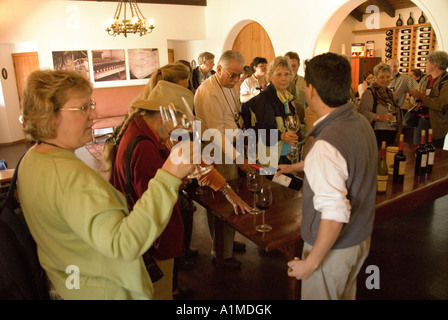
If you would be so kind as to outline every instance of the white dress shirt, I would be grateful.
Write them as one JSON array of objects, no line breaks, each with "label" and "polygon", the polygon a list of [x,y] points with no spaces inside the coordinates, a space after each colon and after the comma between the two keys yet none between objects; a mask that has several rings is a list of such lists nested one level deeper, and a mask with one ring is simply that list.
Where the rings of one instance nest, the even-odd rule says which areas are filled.
[{"label": "white dress shirt", "polygon": [[[321,219],[332,220],[344,223],[348,223],[350,218],[351,208],[350,202],[347,198],[347,192],[346,182],[348,178],[348,172],[347,163],[338,150],[329,143],[322,140],[317,140],[313,145],[305,160],[304,170],[311,189],[314,193],[313,203],[316,210],[321,212]],[[314,122],[316,125],[324,119],[327,115]]]}]

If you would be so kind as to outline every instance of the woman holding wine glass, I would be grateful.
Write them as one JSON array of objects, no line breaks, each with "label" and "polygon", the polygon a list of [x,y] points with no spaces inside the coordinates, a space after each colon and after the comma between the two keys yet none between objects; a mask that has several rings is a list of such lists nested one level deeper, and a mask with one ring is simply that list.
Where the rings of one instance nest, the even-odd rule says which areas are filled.
[{"label": "woman holding wine glass", "polygon": [[[124,173],[126,154],[128,147],[136,136],[144,136],[148,138],[137,143],[132,154],[131,163],[131,184],[130,201],[127,205],[132,208],[148,186],[148,182],[169,155],[169,149],[166,143],[171,136],[163,124],[159,106],[173,103],[180,111],[185,103],[180,98],[184,97],[188,103],[193,104],[193,93],[186,88],[190,74],[183,65],[166,65],[157,71],[153,75],[157,81],[150,80],[147,87],[152,88],[144,91],[145,95],[138,97],[143,98],[133,102],[127,117],[105,144],[104,155],[111,183],[124,193]],[[192,230],[184,229],[188,223],[182,215],[180,207],[176,204],[167,227],[157,240],[153,256],[165,275],[154,284],[154,299],[172,299],[174,258],[182,256],[185,250],[184,241],[189,243]],[[214,190],[225,188],[227,182],[216,170],[212,170],[200,179]],[[232,190],[228,190],[226,197],[234,206],[235,213],[248,211],[250,207],[235,194]],[[185,178],[183,188],[191,181]],[[190,238],[184,239],[184,234],[188,234]]]},{"label": "woman holding wine glass", "polygon": [[[296,115],[295,109],[291,102],[294,97],[287,90],[292,75],[292,71],[289,58],[280,56],[274,59],[269,66],[268,75],[270,83],[260,94],[243,104],[242,109],[242,115],[244,122],[245,128],[253,128],[258,134],[258,130],[265,129],[268,134],[260,135],[261,138],[258,143],[263,143],[266,147],[268,154],[275,144],[279,142],[277,146],[279,158],[277,163],[291,163],[287,160],[286,155],[290,147],[299,141],[297,134],[291,130],[287,130],[285,120],[287,114]],[[269,135],[270,129],[277,129],[277,136],[271,141],[271,136]]]}]

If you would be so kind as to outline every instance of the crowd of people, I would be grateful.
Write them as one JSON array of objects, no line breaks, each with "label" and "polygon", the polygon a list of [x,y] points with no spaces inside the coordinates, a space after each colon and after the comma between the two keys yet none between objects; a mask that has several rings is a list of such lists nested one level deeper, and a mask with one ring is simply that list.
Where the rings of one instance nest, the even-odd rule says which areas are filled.
[{"label": "crowd of people", "polygon": [[[235,139],[247,129],[275,131],[278,135],[261,137],[258,142],[276,150],[279,174],[304,172],[302,234],[304,241],[303,256],[288,262],[288,276],[302,280],[302,299],[354,299],[356,295],[356,277],[369,251],[376,192],[376,168],[378,145],[383,141],[393,145],[402,130],[401,123],[407,94],[411,96],[421,115],[418,128],[433,128],[434,146],[442,149],[448,129],[447,52],[437,51],[428,54],[426,73],[418,82],[413,76],[398,73],[398,61],[391,59],[376,66],[359,86],[360,102],[358,107],[351,100],[351,66],[346,57],[332,53],[321,54],[305,62],[305,77],[298,75],[300,59],[297,53],[289,52],[269,62],[264,57],[255,57],[249,66],[239,51],[227,50],[222,53],[215,66],[215,55],[209,52],[200,53],[196,69],[185,60],[166,65],[156,70],[142,92],[132,103],[125,119],[105,143],[104,157],[109,177],[108,181],[76,157],[74,151],[90,141],[93,122],[97,116],[92,84],[80,74],[70,71],[35,70],[28,78],[23,99],[24,132],[34,144],[24,157],[19,169],[19,195],[27,224],[37,244],[40,262],[48,277],[55,299],[151,299],[170,300],[180,289],[176,273],[197,251],[190,247],[194,205],[182,190],[202,184],[222,193],[233,207],[235,214],[245,214],[251,209],[226,182],[254,171],[247,159],[238,163],[239,151],[225,133],[228,128],[237,132]],[[234,147],[221,149],[223,163],[214,163],[210,171],[193,181],[187,177],[193,169],[193,146],[186,155],[170,141],[170,131],[164,123],[159,107],[171,104],[180,112],[189,105],[204,129],[214,129],[221,133],[221,145]],[[292,163],[285,158],[286,151],[299,141],[299,134],[287,130],[284,119],[287,114],[295,115],[307,128],[307,138],[313,142],[303,162]],[[245,245],[235,241],[235,230],[224,223],[224,268],[239,269],[242,263],[233,256],[233,252],[245,252]],[[79,291],[66,288],[66,267],[73,264],[81,269]],[[211,240],[210,259],[216,261],[214,215],[208,212]],[[163,276],[153,282],[147,270],[148,258],[154,259]],[[130,188],[126,183],[127,152],[131,145],[130,162]],[[173,163],[171,154],[184,159],[181,163]]]}]

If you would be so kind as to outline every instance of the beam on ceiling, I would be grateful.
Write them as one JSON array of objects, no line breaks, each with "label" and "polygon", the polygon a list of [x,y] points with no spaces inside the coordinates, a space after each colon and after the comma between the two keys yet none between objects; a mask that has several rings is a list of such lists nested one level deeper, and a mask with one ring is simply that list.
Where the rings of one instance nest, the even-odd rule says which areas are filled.
[{"label": "beam on ceiling", "polygon": [[349,14],[353,17],[360,22],[364,21],[363,20],[363,12],[357,8],[356,8]]},{"label": "beam on ceiling", "polygon": [[375,0],[375,1],[379,7],[391,17],[395,17],[395,9],[390,3],[388,0]]},{"label": "beam on ceiling", "polygon": [[[208,1],[204,0],[138,0],[135,2],[139,3],[143,3],[162,4],[185,5],[202,6],[206,6]],[[118,0],[74,0],[77,1],[86,1],[105,2],[118,2]]]}]

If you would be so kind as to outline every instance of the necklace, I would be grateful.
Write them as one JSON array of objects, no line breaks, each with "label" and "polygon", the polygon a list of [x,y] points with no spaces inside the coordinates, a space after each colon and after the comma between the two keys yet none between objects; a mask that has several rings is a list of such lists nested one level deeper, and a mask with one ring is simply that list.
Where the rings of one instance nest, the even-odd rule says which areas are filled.
[{"label": "necklace", "polygon": [[[241,116],[240,112],[233,112],[230,102],[229,102],[225,93],[223,87],[216,76],[216,74],[214,75],[217,82],[226,101],[227,106],[228,106],[230,111],[234,118],[234,120],[238,128],[242,128],[241,127],[239,123],[239,120]],[[230,93],[234,102],[236,101],[232,91],[230,89]]]},{"label": "necklace", "polygon": [[66,149],[64,148],[52,143],[40,140],[38,141],[37,142],[38,145],[42,144],[46,144],[52,146],[62,149]]}]

